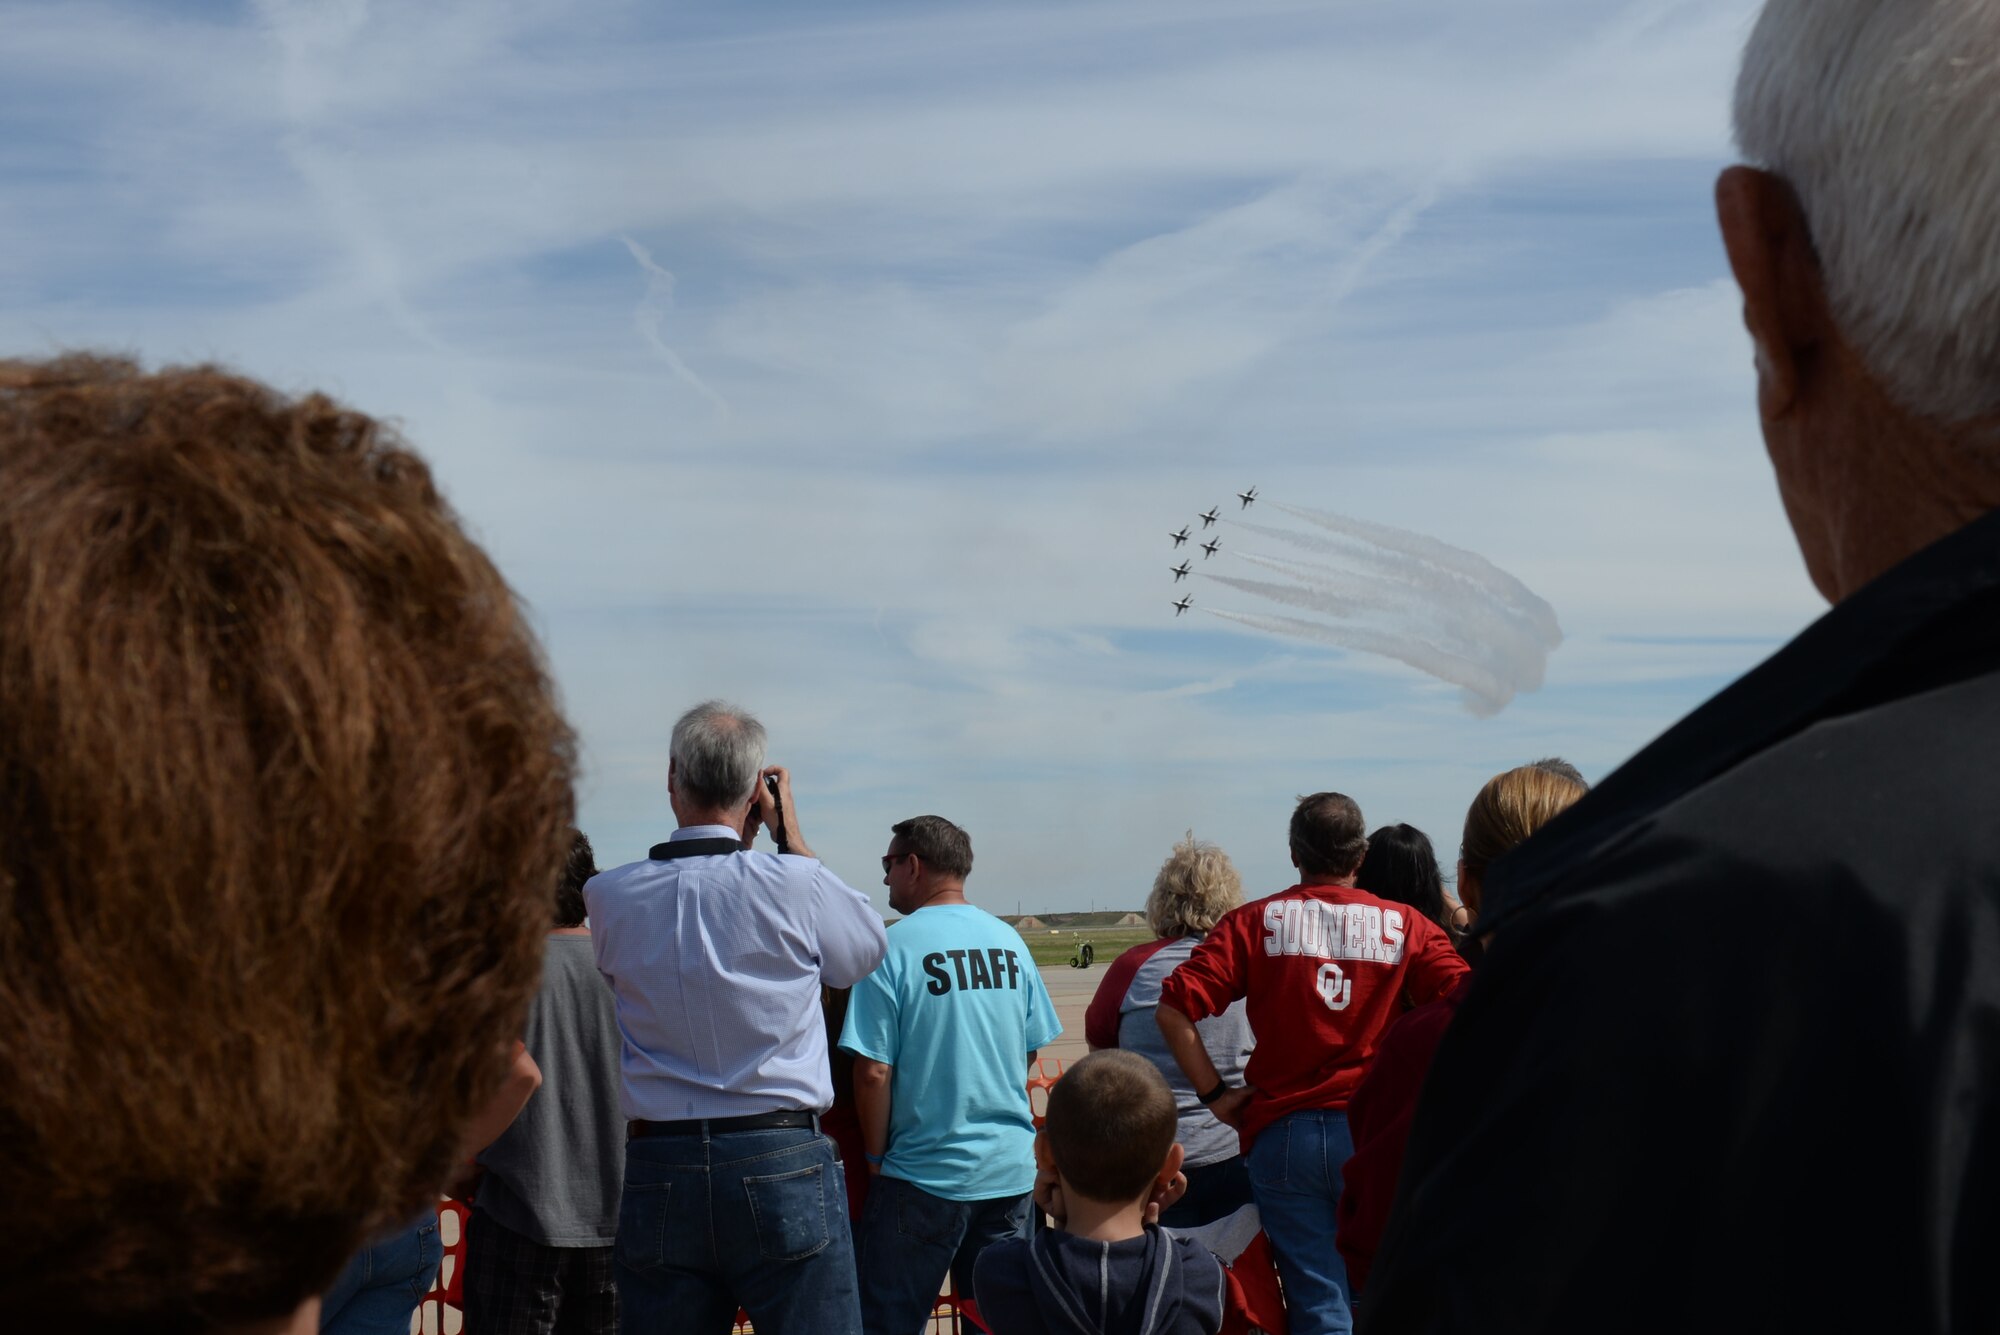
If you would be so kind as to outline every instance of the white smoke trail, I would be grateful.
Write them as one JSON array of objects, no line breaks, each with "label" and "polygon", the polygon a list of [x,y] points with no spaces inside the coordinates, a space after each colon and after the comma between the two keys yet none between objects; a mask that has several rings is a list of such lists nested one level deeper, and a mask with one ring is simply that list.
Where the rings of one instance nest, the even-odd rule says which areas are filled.
[{"label": "white smoke trail", "polygon": [[675,376],[703,396],[710,404],[719,418],[729,418],[733,412],[728,402],[697,375],[664,339],[662,332],[665,313],[671,307],[675,278],[673,274],[656,263],[647,249],[629,237],[620,235],[619,239],[626,247],[647,277],[647,291],[634,310],[634,326],[642,339],[666,364]]},{"label": "white smoke trail", "polygon": [[1239,560],[1282,574],[1308,586],[1322,586],[1331,581],[1339,581],[1342,596],[1363,607],[1375,610],[1392,611],[1409,608],[1411,591],[1407,584],[1386,577],[1357,574],[1352,570],[1330,565],[1289,561],[1240,550],[1224,553]]},{"label": "white smoke trail", "polygon": [[1414,564],[1401,554],[1372,549],[1356,538],[1335,539],[1236,520],[1224,522],[1302,549],[1340,558],[1347,566],[1321,568],[1327,575],[1348,579],[1354,578],[1349,566],[1357,566],[1408,584],[1418,584],[1442,596],[1478,595],[1480,585],[1451,572],[1423,564]]},{"label": "white smoke trail", "polygon": [[1470,711],[1481,718],[1496,715],[1516,696],[1515,686],[1486,669],[1414,640],[1349,625],[1331,625],[1290,617],[1248,614],[1213,608],[1201,608],[1212,615],[1264,632],[1310,639],[1338,647],[1394,659],[1441,680],[1461,687],[1463,700]]},{"label": "white smoke trail", "polygon": [[1318,591],[1262,581],[1230,577],[1207,572],[1195,572],[1199,576],[1256,596],[1337,617],[1349,617],[1368,608],[1368,604],[1356,600]]},{"label": "white smoke trail", "polygon": [[1494,599],[1486,589],[1464,578],[1398,553],[1364,549],[1331,540],[1248,524],[1238,526],[1296,541],[1300,545],[1334,554],[1372,574],[1340,566],[1286,562],[1239,550],[1224,553],[1286,574],[1313,589],[1389,613],[1385,634],[1400,626],[1466,661],[1483,663],[1514,682],[1517,690],[1534,690],[1542,684],[1547,656],[1552,647],[1530,618]]},{"label": "white smoke trail", "polygon": [[1286,544],[1318,559],[1290,560],[1234,547],[1220,553],[1285,577],[1290,582],[1250,579],[1204,570],[1199,573],[1239,593],[1313,614],[1324,620],[1239,613],[1203,606],[1204,610],[1267,632],[1300,637],[1398,660],[1465,689],[1467,706],[1480,716],[1495,713],[1520,693],[1541,687],[1549,654],[1563,639],[1552,608],[1519,581],[1477,554],[1407,530],[1269,501],[1273,510],[1303,519],[1319,531],[1301,532],[1242,519],[1226,521],[1242,532]]},{"label": "white smoke trail", "polygon": [[1552,607],[1516,579],[1477,554],[1430,537],[1394,527],[1273,501],[1271,506],[1327,530],[1415,558],[1441,570],[1457,574],[1528,619],[1552,649],[1561,643],[1561,632]]}]

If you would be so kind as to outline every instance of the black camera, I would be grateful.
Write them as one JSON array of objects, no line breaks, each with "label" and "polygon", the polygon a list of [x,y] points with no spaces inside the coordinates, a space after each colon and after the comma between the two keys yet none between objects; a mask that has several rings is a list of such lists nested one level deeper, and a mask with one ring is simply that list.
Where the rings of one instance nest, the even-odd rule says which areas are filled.
[{"label": "black camera", "polygon": [[784,853],[789,851],[787,835],[784,827],[779,778],[774,774],[766,774],[763,781],[771,797],[775,811],[773,818],[769,823],[769,828],[778,852]]}]

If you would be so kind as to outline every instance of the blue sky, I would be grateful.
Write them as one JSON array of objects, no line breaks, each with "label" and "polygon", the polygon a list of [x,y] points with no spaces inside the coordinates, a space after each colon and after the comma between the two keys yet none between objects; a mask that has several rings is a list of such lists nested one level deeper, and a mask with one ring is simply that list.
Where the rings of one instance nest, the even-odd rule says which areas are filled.
[{"label": "blue sky", "polygon": [[[1372,823],[1410,820],[1451,855],[1467,801],[1492,772],[1553,751],[1599,776],[1817,615],[1755,433],[1749,351],[1710,216],[1709,183],[1729,158],[1727,100],[1750,0],[1267,3],[704,5],[597,3],[0,4],[0,351],[106,346],[159,362],[218,360],[291,388],[322,387],[402,426],[533,610],[586,750],[581,817],[607,863],[634,858],[666,831],[665,736],[681,707],[719,693],[758,710],[799,781],[804,829],[833,868],[866,887],[892,820],[936,810],[973,832],[975,897],[1000,910],[1139,904],[1172,840],[1189,827],[1227,847],[1256,893],[1287,884],[1283,830],[1292,795],[1331,786],[1357,796]],[[1416,529],[1483,554],[1554,604],[1565,633],[1541,691],[1477,720],[1452,689],[1397,664],[1169,612],[1166,530],[1253,481],[1271,498]]]}]

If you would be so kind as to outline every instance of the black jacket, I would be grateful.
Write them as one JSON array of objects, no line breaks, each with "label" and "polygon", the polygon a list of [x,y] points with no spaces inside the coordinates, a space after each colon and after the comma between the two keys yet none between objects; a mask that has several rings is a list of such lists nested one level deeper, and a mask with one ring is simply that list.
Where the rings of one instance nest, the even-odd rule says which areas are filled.
[{"label": "black jacket", "polygon": [[1142,1237],[1114,1243],[1089,1241],[1059,1230],[1038,1231],[1031,1239],[1012,1239],[992,1244],[979,1254],[972,1288],[983,1320],[994,1335],[1214,1335],[1222,1321],[1226,1281],[1221,1263],[1199,1243],[1151,1225]]},{"label": "black jacket", "polygon": [[1778,654],[1660,738],[1491,872],[1486,889],[1495,941],[1429,1075],[1384,1246],[1361,1306],[1362,1332],[2000,1331],[2000,710],[2000,512],[1926,549],[1847,599]]}]

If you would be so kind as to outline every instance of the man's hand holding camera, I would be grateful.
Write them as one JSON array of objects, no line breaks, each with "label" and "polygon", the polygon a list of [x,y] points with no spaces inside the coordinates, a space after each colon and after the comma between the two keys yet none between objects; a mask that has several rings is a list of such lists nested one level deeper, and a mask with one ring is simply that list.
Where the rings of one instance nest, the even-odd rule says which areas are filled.
[{"label": "man's hand holding camera", "polygon": [[743,832],[745,848],[753,845],[759,825],[772,831],[780,852],[811,858],[816,857],[801,836],[791,790],[788,770],[781,766],[767,766],[760,772],[754,800],[750,807]]}]

